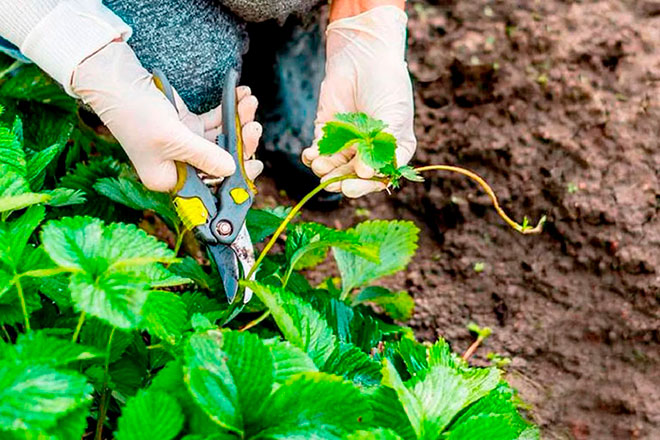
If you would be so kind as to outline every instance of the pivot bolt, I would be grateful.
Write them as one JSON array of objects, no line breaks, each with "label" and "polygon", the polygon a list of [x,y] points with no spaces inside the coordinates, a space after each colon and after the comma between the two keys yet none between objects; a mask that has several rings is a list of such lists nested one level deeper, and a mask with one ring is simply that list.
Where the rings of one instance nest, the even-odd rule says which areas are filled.
[{"label": "pivot bolt", "polygon": [[216,229],[219,235],[224,236],[230,236],[233,230],[231,223],[225,220],[223,220],[217,223]]}]

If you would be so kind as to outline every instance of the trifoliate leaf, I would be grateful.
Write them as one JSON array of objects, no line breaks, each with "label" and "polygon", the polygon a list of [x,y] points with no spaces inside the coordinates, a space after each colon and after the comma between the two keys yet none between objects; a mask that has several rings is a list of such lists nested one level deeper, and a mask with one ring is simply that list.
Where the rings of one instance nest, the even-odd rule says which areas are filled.
[{"label": "trifoliate leaf", "polygon": [[11,361],[3,360],[0,364],[0,425],[1,429],[9,431],[20,430],[28,430],[36,432],[54,427],[59,419],[79,407],[84,405],[91,400],[92,387],[86,381],[85,377],[75,372],[63,372],[46,365],[17,364]]},{"label": "trifoliate leaf", "polygon": [[362,243],[379,245],[379,255],[380,263],[377,264],[341,249],[335,249],[334,253],[342,278],[342,292],[350,292],[353,288],[361,286],[382,277],[404,269],[414,254],[417,244],[419,229],[410,221],[366,221],[349,230],[358,234]]},{"label": "trifoliate leaf", "polygon": [[57,265],[72,272],[69,287],[72,297],[77,309],[104,320],[119,328],[135,328],[141,320],[140,314],[150,288],[149,283],[154,277],[154,273],[166,271],[158,263],[175,261],[173,252],[167,248],[166,244],[147,234],[134,225],[118,224],[105,225],[102,221],[88,217],[74,217],[48,222],[43,228],[41,236],[45,249]]},{"label": "trifoliate leaf", "polygon": [[249,333],[231,332],[223,333],[215,329],[205,333],[192,335],[185,349],[185,381],[196,402],[209,417],[222,427],[236,432],[242,435],[249,424],[255,423],[258,412],[266,397],[270,394],[274,379],[273,360],[268,349],[257,336]]},{"label": "trifoliate leaf", "polygon": [[254,437],[262,439],[288,439],[292,440],[315,439],[339,440],[345,435],[368,425],[370,413],[368,405],[358,388],[336,376],[320,373],[305,373],[293,377],[277,389],[265,403],[260,420],[258,434]]},{"label": "trifoliate leaf", "polygon": [[292,293],[284,289],[266,286],[254,281],[249,281],[241,283],[253,291],[270,311],[281,332],[287,340],[307,353],[314,361],[316,365],[323,365],[330,355],[336,340],[331,328],[319,313],[311,305]]},{"label": "trifoliate leaf", "polygon": [[280,225],[284,219],[289,213],[291,209],[290,207],[279,206],[271,209],[251,209],[248,213],[246,219],[246,225],[253,243],[259,243],[267,237],[273,234]]},{"label": "trifoliate leaf", "polygon": [[285,382],[293,376],[300,373],[313,372],[317,372],[318,369],[312,360],[307,354],[297,347],[288,342],[282,342],[278,341],[268,345],[274,361],[275,377],[275,381],[280,384]]},{"label": "trifoliate leaf", "polygon": [[393,292],[385,288],[377,286],[369,286],[361,291],[355,298],[354,304],[371,303],[381,306],[390,317],[396,320],[405,321],[411,318],[415,304],[413,299],[406,291]]},{"label": "trifoliate leaf", "polygon": [[0,353],[0,359],[5,360],[33,365],[38,364],[54,366],[64,366],[77,361],[93,359],[104,356],[105,354],[95,348],[73,343],[69,341],[51,336],[42,331],[39,331],[26,334],[21,334],[17,339],[16,343]]},{"label": "trifoliate leaf", "polygon": [[118,430],[115,435],[117,440],[144,440],[148,439],[171,440],[177,436],[183,427],[184,419],[182,409],[174,397],[160,391],[142,390],[134,397],[128,400],[118,420]]},{"label": "trifoliate leaf", "polygon": [[339,248],[376,263],[378,262],[378,246],[374,244],[365,244],[360,242],[360,238],[356,233],[352,232],[335,230],[324,225],[316,223],[302,223],[293,227],[288,236],[285,247],[285,254],[290,266],[297,270],[314,267],[325,259],[329,247]]},{"label": "trifoliate leaf", "polygon": [[122,177],[117,178],[100,178],[93,186],[97,192],[109,198],[115,202],[122,204],[136,210],[152,210],[162,217],[165,222],[171,227],[175,229],[179,228],[180,221],[168,194],[149,190],[140,182]]},{"label": "trifoliate leaf", "polygon": [[142,326],[152,335],[157,337],[171,345],[175,345],[180,339],[188,324],[188,314],[185,303],[178,295],[172,292],[164,291],[154,291],[149,294],[142,311]]}]

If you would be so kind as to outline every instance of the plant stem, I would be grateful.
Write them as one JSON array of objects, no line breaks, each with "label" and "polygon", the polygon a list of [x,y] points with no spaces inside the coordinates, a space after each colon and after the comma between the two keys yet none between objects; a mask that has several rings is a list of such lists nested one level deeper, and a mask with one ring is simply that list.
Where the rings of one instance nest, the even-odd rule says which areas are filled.
[{"label": "plant stem", "polygon": [[18,68],[24,64],[24,63],[18,60],[14,62],[4,70],[0,71],[0,79],[1,79],[5,76]]},{"label": "plant stem", "polygon": [[147,350],[151,350],[164,348],[163,344],[153,344],[155,345],[150,345],[146,347]]},{"label": "plant stem", "polygon": [[181,248],[185,233],[186,233],[186,229],[181,230],[183,231],[178,232],[176,241],[174,249],[175,257],[178,256],[180,249]]},{"label": "plant stem", "polygon": [[3,332],[7,339],[8,344],[9,343],[12,343],[11,337],[6,328],[4,324],[0,327],[2,327]]},{"label": "plant stem", "polygon": [[544,215],[534,228],[522,226],[509,217],[500,206],[496,195],[488,183],[481,177],[475,173],[467,169],[461,167],[446,165],[432,165],[422,167],[415,168],[415,171],[419,172],[432,171],[448,171],[458,173],[468,177],[479,184],[491,199],[494,207],[500,217],[512,228],[518,232],[526,235],[531,234],[539,234],[542,230],[546,218]]},{"label": "plant stem", "polygon": [[271,314],[270,310],[266,310],[264,313],[254,320],[248,323],[244,326],[239,329],[239,331],[246,331],[253,327],[257,325],[265,319]]},{"label": "plant stem", "polygon": [[86,312],[82,311],[79,318],[78,322],[73,335],[72,340],[73,343],[76,343],[82,327],[86,317]]},{"label": "plant stem", "polygon": [[26,332],[31,331],[31,328],[25,298],[22,286],[20,280],[20,276],[15,276],[14,281],[17,291],[18,296],[20,301],[22,312],[24,317],[25,327]]},{"label": "plant stem", "polygon": [[267,254],[274,245],[281,234],[290,222],[300,210],[311,198],[331,184],[345,180],[359,178],[354,174],[349,175],[339,176],[328,180],[320,184],[304,197],[292,209],[282,222],[262,251],[249,272],[245,278],[249,280],[252,276]]},{"label": "plant stem", "polygon": [[463,355],[462,358],[467,362],[472,356],[476,351],[485,338],[483,336],[479,336],[469,347]]},{"label": "plant stem", "polygon": [[49,269],[38,269],[24,272],[16,277],[30,277],[37,278],[48,277],[58,275],[64,273],[76,272],[80,270],[73,270],[70,268],[53,268]]},{"label": "plant stem", "polygon": [[106,350],[105,368],[104,381],[102,387],[102,393],[99,405],[99,412],[97,422],[95,440],[102,440],[102,432],[107,410],[107,401],[109,397],[107,394],[107,388],[109,376],[109,367],[112,342],[116,328],[114,326],[110,333]]}]

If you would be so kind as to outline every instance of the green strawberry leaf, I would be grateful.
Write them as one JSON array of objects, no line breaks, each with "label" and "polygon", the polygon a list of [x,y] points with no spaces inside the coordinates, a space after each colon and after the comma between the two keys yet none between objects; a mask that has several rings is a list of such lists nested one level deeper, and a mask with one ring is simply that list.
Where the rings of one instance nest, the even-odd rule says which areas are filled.
[{"label": "green strawberry leaf", "polygon": [[396,139],[393,135],[383,132],[379,132],[375,137],[364,140],[357,143],[357,152],[364,163],[370,167],[378,170],[388,164],[391,164],[395,162]]},{"label": "green strawberry leaf", "polygon": [[280,384],[284,383],[293,376],[300,373],[313,372],[317,372],[318,369],[312,360],[307,354],[297,347],[288,342],[276,341],[268,345],[274,361],[275,375],[275,381]]},{"label": "green strawberry leaf", "polygon": [[257,431],[253,439],[287,439],[291,440],[318,439],[339,440],[345,435],[367,425],[370,413],[366,399],[362,396],[358,388],[336,376],[320,373],[305,373],[294,376],[276,390],[264,404]]},{"label": "green strawberry leaf", "polygon": [[291,210],[290,207],[279,206],[274,208],[260,209],[251,209],[248,213],[246,219],[246,225],[253,243],[258,243],[274,233]]},{"label": "green strawberry leaf", "polygon": [[381,369],[381,364],[370,357],[353,344],[347,343],[340,343],[335,348],[323,367],[322,371],[342,376],[346,379],[361,385],[368,386],[375,386],[380,384],[382,378]]},{"label": "green strawberry leaf", "polygon": [[67,340],[60,339],[52,336],[48,336],[44,331],[38,331],[19,335],[14,345],[9,346],[4,350],[0,352],[0,360],[6,360],[18,363],[49,365],[54,367],[67,365],[74,362],[99,358],[104,356],[104,353],[95,348],[73,343]]},{"label": "green strawberry leaf", "polygon": [[150,438],[162,440],[171,440],[178,436],[183,427],[184,417],[181,407],[175,398],[161,391],[142,390],[134,397],[128,400],[118,420],[118,430],[115,434],[116,440],[142,440]]},{"label": "green strawberry leaf", "polygon": [[419,230],[411,221],[368,221],[360,224],[351,230],[359,236],[362,243],[379,245],[379,264],[371,262],[337,247],[333,252],[342,277],[342,286],[343,294],[347,295],[353,288],[361,286],[383,277],[404,269],[410,261],[416,250]]},{"label": "green strawberry leaf", "polygon": [[143,320],[141,326],[152,335],[157,337],[169,344],[174,345],[181,339],[182,335],[188,324],[188,313],[184,302],[181,297],[174,293],[166,291],[152,291],[147,298],[141,314]]},{"label": "green strawberry leaf", "polygon": [[317,223],[302,223],[294,226],[288,235],[285,247],[285,254],[290,266],[297,270],[313,267],[325,260],[329,247],[335,247],[360,256],[374,263],[378,263],[378,246],[374,244],[364,244],[360,242],[360,237],[354,232],[339,231]]},{"label": "green strawberry leaf", "polygon": [[271,392],[274,381],[273,359],[268,349],[256,335],[243,332],[222,332],[211,330],[205,333],[192,335],[185,349],[185,381],[196,402],[211,419],[224,428],[238,433],[242,436],[248,426],[258,422],[259,409]]},{"label": "green strawberry leaf", "polygon": [[243,281],[242,285],[251,289],[270,311],[281,332],[290,343],[306,352],[314,361],[317,366],[323,365],[332,352],[336,339],[331,328],[318,311],[313,308],[310,304],[285,289],[266,286],[254,281]]},{"label": "green strawberry leaf", "polygon": [[93,186],[94,190],[114,201],[136,210],[150,210],[155,212],[162,217],[165,222],[172,228],[176,230],[180,229],[181,222],[175,210],[169,195],[165,193],[148,190],[144,185],[137,181],[123,177],[113,178],[107,177],[98,179]]},{"label": "green strawberry leaf", "polygon": [[361,112],[359,113],[340,113],[335,115],[335,119],[338,121],[353,125],[360,133],[366,136],[375,136],[388,126],[383,121],[374,119],[368,116],[366,113]]},{"label": "green strawberry leaf", "polygon": [[157,281],[162,285],[169,274],[159,263],[175,262],[174,254],[166,245],[133,225],[119,224],[105,225],[102,221],[88,217],[73,217],[49,222],[43,227],[41,237],[48,254],[57,265],[72,272],[69,285],[73,300],[77,309],[104,320],[119,328],[136,328],[141,320],[140,313],[149,293],[151,281],[158,272],[162,277]]},{"label": "green strawberry leaf", "polygon": [[350,123],[335,121],[331,122],[327,122],[323,127],[323,135],[318,144],[319,151],[321,155],[329,155],[337,153],[345,149],[350,147],[357,142],[364,139],[364,134],[356,127]]},{"label": "green strawberry leaf", "polygon": [[55,427],[60,419],[70,412],[82,406],[86,406],[91,400],[92,387],[86,381],[85,377],[78,373],[59,371],[50,366],[45,365],[16,363],[12,361],[2,360],[0,364],[0,429],[7,431],[17,431],[24,430],[38,432]]},{"label": "green strawberry leaf", "polygon": [[406,291],[393,292],[386,288],[375,286],[369,286],[362,290],[354,299],[353,304],[358,305],[356,304],[372,303],[382,307],[387,315],[396,320],[403,321],[409,320],[412,316],[415,304],[413,299]]}]

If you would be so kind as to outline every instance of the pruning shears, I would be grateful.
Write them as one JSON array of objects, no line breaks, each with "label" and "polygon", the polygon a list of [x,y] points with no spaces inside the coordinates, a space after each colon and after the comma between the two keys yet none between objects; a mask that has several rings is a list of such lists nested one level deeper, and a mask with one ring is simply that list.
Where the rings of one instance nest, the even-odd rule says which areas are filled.
[{"label": "pruning shears", "polygon": [[[244,304],[251,300],[252,292],[248,289],[240,289],[239,280],[244,278],[254,264],[254,249],[248,232],[245,225],[245,219],[257,192],[256,186],[248,177],[244,165],[243,144],[240,119],[238,115],[236,91],[239,74],[232,67],[226,74],[222,98],[222,132],[216,140],[217,146],[228,151],[237,165],[237,171],[232,175],[225,178],[215,192],[205,184],[195,168],[188,164],[177,162],[177,182],[173,192],[173,204],[185,227],[193,231],[198,239],[205,245],[208,254],[222,279],[227,298],[231,305],[240,295]],[[160,69],[155,69],[153,73],[155,84],[165,95],[172,105],[176,108],[173,88]]]}]

